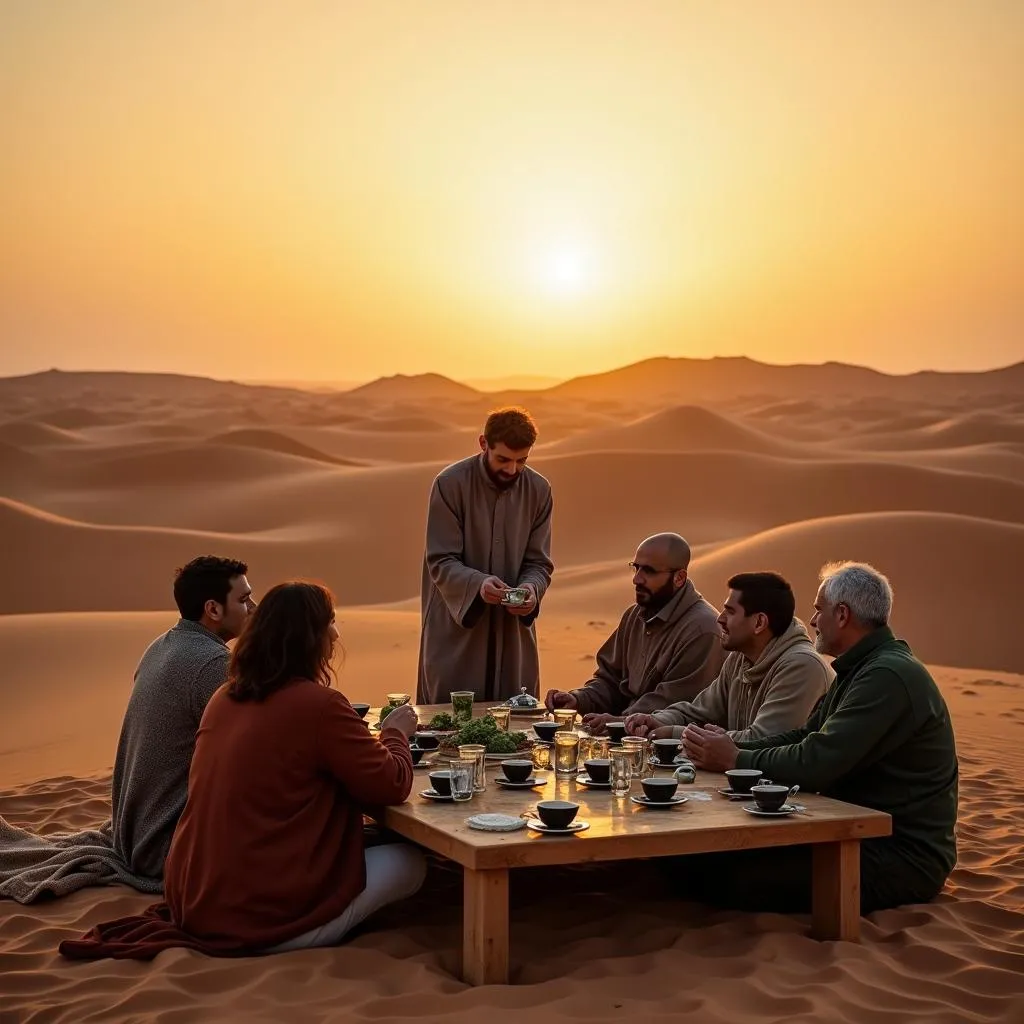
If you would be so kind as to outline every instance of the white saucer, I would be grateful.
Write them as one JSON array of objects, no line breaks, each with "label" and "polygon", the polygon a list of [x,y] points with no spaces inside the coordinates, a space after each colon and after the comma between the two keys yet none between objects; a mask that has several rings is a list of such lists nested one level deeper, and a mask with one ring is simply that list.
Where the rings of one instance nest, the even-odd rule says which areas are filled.
[{"label": "white saucer", "polygon": [[499,832],[509,832],[518,830],[526,826],[525,820],[520,817],[515,817],[508,815],[492,813],[484,813],[468,817],[466,821],[470,828],[484,831]]},{"label": "white saucer", "polygon": [[580,774],[575,778],[576,784],[596,788],[606,788],[610,789],[611,785],[610,779],[608,782],[599,782],[592,779],[586,774]]},{"label": "white saucer", "polygon": [[798,808],[794,807],[792,804],[786,803],[778,811],[768,811],[760,809],[755,806],[753,807],[745,806],[741,808],[748,813],[756,816],[777,817],[785,817],[797,812]]},{"label": "white saucer", "polygon": [[454,798],[450,795],[444,795],[439,793],[432,788],[429,788],[419,792],[419,796],[432,800],[446,802],[452,802]]},{"label": "white saucer", "polygon": [[732,800],[750,800],[754,799],[753,794],[749,792],[743,792],[735,791],[730,788],[724,788],[716,790],[718,793]]},{"label": "white saucer", "polygon": [[676,759],[670,763],[663,763],[652,756],[648,760],[648,765],[654,768],[673,769],[679,766],[684,759]]},{"label": "white saucer", "polygon": [[544,785],[548,780],[531,775],[531,778],[523,782],[513,782],[504,777],[499,777],[495,779],[496,784],[504,788],[519,789],[532,788]]},{"label": "white saucer", "polygon": [[528,828],[545,834],[562,835],[568,835],[588,829],[591,823],[584,821],[573,821],[568,828],[562,829],[554,829],[544,825],[538,818],[529,818],[526,823]]},{"label": "white saucer", "polygon": [[630,796],[631,801],[642,806],[654,808],[666,808],[687,802],[687,797],[678,795],[667,801],[651,801],[644,795]]}]

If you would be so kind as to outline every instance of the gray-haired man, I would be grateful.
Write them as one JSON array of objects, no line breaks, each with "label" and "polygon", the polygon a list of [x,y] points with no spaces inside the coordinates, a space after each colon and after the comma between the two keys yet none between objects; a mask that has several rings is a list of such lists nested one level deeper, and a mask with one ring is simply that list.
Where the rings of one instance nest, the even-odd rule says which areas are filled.
[{"label": "gray-haired man", "polygon": [[[683,736],[686,753],[699,767],[718,771],[735,767],[760,769],[774,781],[888,813],[892,819],[892,836],[861,842],[861,903],[863,912],[929,900],[940,892],[956,861],[958,766],[954,736],[946,703],[927,669],[889,627],[893,593],[887,578],[869,565],[849,562],[824,566],[811,625],[817,632],[816,649],[834,658],[835,681],[803,727],[768,738],[737,743],[719,730],[688,725]],[[718,876],[713,890],[730,894],[733,905],[797,911],[808,908],[810,896],[810,848],[797,846],[776,855],[756,850],[750,855],[715,855],[713,871],[729,871],[728,879]],[[770,873],[773,897],[770,907],[744,879],[760,879]],[[750,874],[750,857],[757,861],[758,870]],[[688,870],[705,867],[687,859]]]}]

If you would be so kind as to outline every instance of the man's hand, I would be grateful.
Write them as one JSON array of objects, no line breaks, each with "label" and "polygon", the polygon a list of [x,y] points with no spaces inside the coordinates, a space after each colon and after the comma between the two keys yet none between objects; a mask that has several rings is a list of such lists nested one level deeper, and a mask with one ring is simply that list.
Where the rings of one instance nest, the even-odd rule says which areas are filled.
[{"label": "man's hand", "polygon": [[405,704],[391,711],[384,720],[382,729],[391,728],[397,729],[405,735],[408,740],[416,731],[418,722],[417,714],[411,705]]},{"label": "man's hand", "polygon": [[535,589],[532,583],[524,583],[519,586],[527,592],[527,596],[524,602],[520,605],[507,605],[506,609],[511,615],[519,617],[528,615],[532,613],[536,607],[537,603],[537,598]]},{"label": "man's hand", "polygon": [[495,605],[500,604],[502,595],[509,588],[501,579],[495,576],[488,576],[482,581],[479,592],[480,596],[485,603]]},{"label": "man's hand", "polygon": [[702,727],[689,724],[684,730],[682,740],[685,755],[700,769],[723,772],[735,767],[738,753],[738,749],[732,739],[719,727]]},{"label": "man's hand", "polygon": [[582,723],[583,727],[593,736],[598,736],[606,734],[608,722],[621,720],[621,716],[604,713],[589,713],[583,716]]},{"label": "man's hand", "polygon": [[557,708],[576,709],[577,705],[576,697],[572,693],[558,690],[549,690],[545,697],[545,707],[549,710],[553,710]]},{"label": "man's hand", "polygon": [[630,735],[652,739],[671,738],[672,732],[672,726],[667,726],[660,722],[652,715],[637,713],[628,716],[625,720],[626,732]]}]

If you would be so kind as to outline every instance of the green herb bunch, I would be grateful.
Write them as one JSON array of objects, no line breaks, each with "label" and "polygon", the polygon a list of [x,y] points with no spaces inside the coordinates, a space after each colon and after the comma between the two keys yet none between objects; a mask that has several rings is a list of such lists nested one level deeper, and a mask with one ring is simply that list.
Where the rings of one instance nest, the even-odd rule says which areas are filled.
[{"label": "green herb bunch", "polygon": [[526,744],[528,738],[524,732],[504,732],[499,730],[493,717],[489,714],[466,723],[446,745],[455,746],[466,744],[483,744],[489,754],[514,753]]}]

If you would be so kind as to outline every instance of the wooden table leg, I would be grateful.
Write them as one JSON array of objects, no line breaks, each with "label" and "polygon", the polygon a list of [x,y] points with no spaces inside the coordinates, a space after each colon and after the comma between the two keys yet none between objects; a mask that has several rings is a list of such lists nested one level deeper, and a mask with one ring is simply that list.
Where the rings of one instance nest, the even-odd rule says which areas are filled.
[{"label": "wooden table leg", "polygon": [[509,930],[508,870],[504,868],[480,870],[464,868],[463,980],[472,985],[508,984]]},{"label": "wooden table leg", "polygon": [[860,933],[860,840],[845,840],[837,842],[813,844],[813,857],[812,922],[816,938],[858,942]]}]

